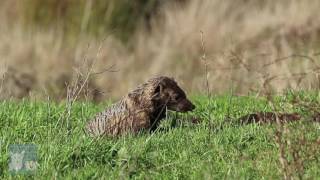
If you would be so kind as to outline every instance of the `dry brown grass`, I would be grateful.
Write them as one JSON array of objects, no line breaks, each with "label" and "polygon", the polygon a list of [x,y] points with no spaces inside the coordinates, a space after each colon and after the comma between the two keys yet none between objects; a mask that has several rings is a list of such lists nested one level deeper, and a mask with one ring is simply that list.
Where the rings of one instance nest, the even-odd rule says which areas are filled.
[{"label": "dry brown grass", "polygon": [[[1,9],[0,30],[0,59],[1,67],[11,67],[22,73],[32,76],[35,82],[29,91],[36,96],[42,96],[46,92],[56,98],[66,97],[66,84],[71,84],[75,67],[80,66],[84,58],[94,62],[93,72],[102,72],[107,68],[113,66],[111,71],[90,76],[89,83],[92,88],[104,92],[102,97],[118,97],[128,91],[132,87],[153,75],[165,75],[175,77],[183,87],[194,93],[203,92],[207,87],[206,80],[209,82],[209,89],[214,93],[222,93],[232,88],[234,93],[241,94],[253,91],[263,93],[271,90],[281,91],[287,88],[308,89],[320,87],[319,77],[320,65],[318,48],[320,38],[319,1],[315,0],[306,1],[292,0],[258,2],[254,1],[239,1],[202,0],[188,2],[185,7],[165,7],[162,16],[152,21],[152,30],[147,30],[142,27],[131,39],[129,45],[125,45],[110,33],[104,37],[96,38],[82,34],[72,43],[66,42],[64,32],[60,29],[23,28],[17,17],[13,24],[10,18],[14,18],[15,13],[7,10],[8,4]],[[204,80],[203,76],[204,66],[201,58],[203,54],[203,47],[200,32],[203,32],[205,47],[206,58],[208,62],[208,77]],[[1,86],[7,92],[17,87],[5,81]]]}]

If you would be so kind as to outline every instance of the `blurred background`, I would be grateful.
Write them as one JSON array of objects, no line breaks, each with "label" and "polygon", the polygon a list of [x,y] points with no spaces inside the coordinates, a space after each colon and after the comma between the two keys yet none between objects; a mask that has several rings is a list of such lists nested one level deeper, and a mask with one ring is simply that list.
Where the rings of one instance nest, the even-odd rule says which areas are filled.
[{"label": "blurred background", "polygon": [[320,10],[320,1],[316,0],[196,0],[47,0],[0,0],[0,99],[31,97],[45,98],[49,96],[58,101],[67,97],[67,87],[84,85],[84,97],[97,101],[112,98],[119,98],[137,85],[154,75],[165,75],[174,77],[189,94],[211,93],[216,94],[226,93],[231,91],[235,94],[243,95],[253,92],[261,95],[270,92],[281,92],[287,89],[319,89],[320,85]]}]

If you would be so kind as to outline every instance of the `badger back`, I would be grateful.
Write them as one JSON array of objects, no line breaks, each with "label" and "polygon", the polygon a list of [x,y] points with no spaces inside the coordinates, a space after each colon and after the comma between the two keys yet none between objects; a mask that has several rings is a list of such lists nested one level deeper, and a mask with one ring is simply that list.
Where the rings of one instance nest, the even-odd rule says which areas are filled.
[{"label": "badger back", "polygon": [[[132,124],[136,114],[145,114],[146,119],[148,113],[153,110],[152,97],[155,87],[156,80],[150,80],[145,83],[140,85],[135,89],[130,92],[119,101],[108,108],[104,111],[97,114],[93,119],[89,121],[85,128],[85,130],[88,135],[96,137],[97,136],[109,135],[113,136],[118,135],[130,130],[134,125]],[[140,113],[144,111],[146,113]]]},{"label": "badger back", "polygon": [[88,122],[85,128],[87,134],[91,136],[100,136],[108,134],[112,135],[116,135],[120,133],[120,131],[122,119],[128,116],[128,112],[126,104],[124,100],[123,99],[118,102],[112,105],[104,111],[97,114],[93,119]]},{"label": "badger back", "polygon": [[164,80],[174,81],[171,83],[175,83],[174,80],[163,76],[159,76],[148,80],[147,82],[140,85],[135,89],[130,92],[119,101],[104,111],[96,115],[86,126],[86,132],[92,136],[111,135],[113,136],[121,134],[125,132],[132,131],[136,132],[144,128],[150,128],[150,122],[153,122],[155,117],[160,117],[157,115],[163,111],[159,111],[159,107],[163,107],[161,102],[159,105],[160,99],[158,99],[159,93],[157,90],[159,88],[159,84]]}]

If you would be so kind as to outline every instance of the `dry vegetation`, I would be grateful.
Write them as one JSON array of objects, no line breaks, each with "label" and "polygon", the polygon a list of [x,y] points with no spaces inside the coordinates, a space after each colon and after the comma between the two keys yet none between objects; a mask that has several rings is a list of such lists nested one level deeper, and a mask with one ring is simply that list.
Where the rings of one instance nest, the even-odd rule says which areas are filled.
[{"label": "dry vegetation", "polygon": [[[24,1],[12,0],[1,1],[0,20],[0,71],[2,79],[0,98],[15,97],[19,98],[29,95],[40,97],[48,95],[58,99],[66,97],[66,88],[78,74],[86,74],[88,70],[82,67],[87,64],[92,64],[93,69],[88,81],[88,95],[96,100],[113,97],[118,97],[126,92],[131,88],[153,75],[167,75],[175,77],[187,90],[194,93],[202,92],[208,79],[210,92],[221,93],[232,88],[235,93],[241,94],[255,91],[262,93],[272,90],[279,91],[289,88],[306,89],[318,88],[320,84],[319,73],[320,73],[319,50],[320,31],[319,8],[320,2],[316,0],[304,1],[297,0],[269,1],[242,0],[236,1],[228,0],[224,1],[214,0],[186,1],[184,5],[163,5],[159,13],[148,21],[147,26],[136,26],[126,42],[119,36],[117,28],[101,33],[86,33],[91,26],[92,17],[96,17],[93,6],[100,1],[91,1],[85,4],[81,18],[81,26],[73,28],[78,29],[78,33],[71,34],[64,25],[46,26],[41,25],[27,26],[21,10]],[[208,71],[206,80],[204,77],[204,64],[202,56],[205,51]],[[112,11],[112,7],[106,9],[105,14]],[[200,38],[203,31],[203,42]]]}]

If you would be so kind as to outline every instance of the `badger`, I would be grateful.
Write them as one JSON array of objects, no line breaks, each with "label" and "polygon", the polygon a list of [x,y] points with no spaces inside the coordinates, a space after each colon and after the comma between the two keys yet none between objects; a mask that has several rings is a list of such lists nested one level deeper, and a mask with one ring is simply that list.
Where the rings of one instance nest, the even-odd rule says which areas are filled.
[{"label": "badger", "polygon": [[174,79],[164,76],[158,76],[150,79],[133,90],[126,95],[120,100],[112,105],[102,112],[98,113],[93,119],[89,120],[85,127],[85,132],[89,135],[94,137],[101,136],[116,136],[129,133],[135,134],[143,130],[148,130],[151,132],[157,128],[161,119],[165,118],[167,109],[178,112],[186,112],[191,111],[196,107],[191,101],[187,99],[185,92],[180,88]]}]

